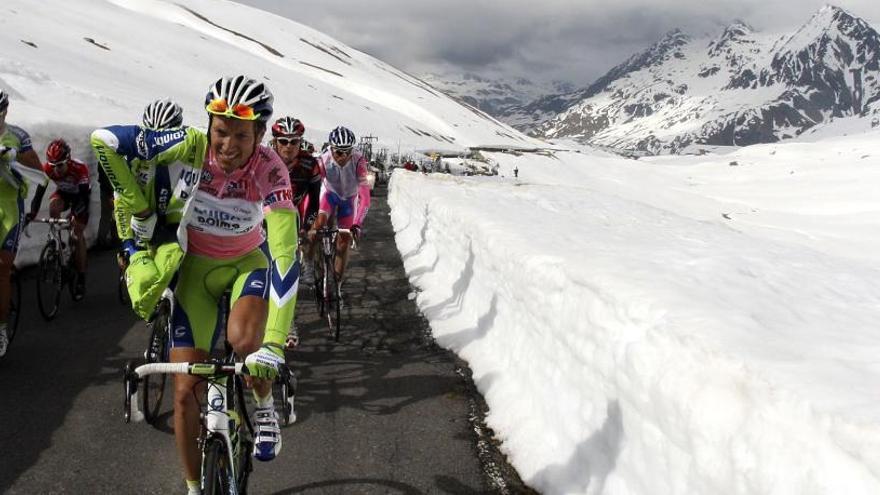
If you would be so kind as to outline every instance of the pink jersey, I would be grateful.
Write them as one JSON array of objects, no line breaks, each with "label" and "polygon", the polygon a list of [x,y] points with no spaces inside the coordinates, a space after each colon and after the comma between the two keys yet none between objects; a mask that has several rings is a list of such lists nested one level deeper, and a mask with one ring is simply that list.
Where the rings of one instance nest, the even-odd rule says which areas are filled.
[{"label": "pink jersey", "polygon": [[200,183],[192,204],[192,210],[187,215],[187,252],[214,258],[230,258],[244,255],[261,245],[265,239],[262,227],[265,209],[294,209],[290,179],[284,164],[275,152],[267,147],[259,145],[252,157],[244,166],[230,173],[223,170],[210,150],[201,174]]},{"label": "pink jersey", "polygon": [[332,205],[338,200],[352,203],[353,211],[345,215],[347,224],[362,225],[370,205],[370,188],[367,180],[368,170],[368,162],[360,151],[355,150],[344,165],[340,165],[333,158],[332,153],[329,149],[318,158],[320,170],[322,177],[320,211],[330,214],[332,210]]}]

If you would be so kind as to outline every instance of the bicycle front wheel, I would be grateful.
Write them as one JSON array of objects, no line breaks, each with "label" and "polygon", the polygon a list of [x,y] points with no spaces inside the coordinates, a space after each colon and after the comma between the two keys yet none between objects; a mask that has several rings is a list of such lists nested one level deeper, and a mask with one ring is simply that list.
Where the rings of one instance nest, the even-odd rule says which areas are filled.
[{"label": "bicycle front wheel", "polygon": [[205,445],[203,452],[202,481],[202,494],[207,495],[226,495],[232,493],[231,479],[232,479],[226,447],[222,439],[215,437],[208,440]]},{"label": "bicycle front wheel", "polygon": [[324,287],[323,292],[326,315],[329,330],[333,336],[334,340],[338,343],[341,323],[341,295],[333,264],[331,259],[325,266]]},{"label": "bicycle front wheel", "polygon": [[44,247],[39,260],[37,286],[38,306],[41,314],[46,321],[52,320],[58,313],[65,274],[60,258],[61,254],[53,241],[49,241]]},{"label": "bicycle front wheel", "polygon": [[[151,325],[151,334],[145,354],[145,362],[150,363],[167,362],[169,350],[170,304],[168,300],[163,299],[160,303],[156,316]],[[156,375],[148,375],[143,378],[144,385],[143,390],[143,408],[145,419],[149,424],[154,425],[159,415],[166,388],[167,374],[160,374]]]}]

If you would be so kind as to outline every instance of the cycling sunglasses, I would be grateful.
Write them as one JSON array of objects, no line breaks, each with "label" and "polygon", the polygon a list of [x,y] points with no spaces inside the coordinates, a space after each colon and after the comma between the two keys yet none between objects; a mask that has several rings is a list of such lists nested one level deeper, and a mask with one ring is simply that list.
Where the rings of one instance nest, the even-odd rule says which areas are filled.
[{"label": "cycling sunglasses", "polygon": [[66,165],[68,162],[67,158],[63,160],[55,162],[51,162],[50,160],[49,164],[51,167],[56,168]]},{"label": "cycling sunglasses", "polygon": [[277,137],[275,139],[278,144],[286,146],[289,145],[297,145],[301,142],[301,138],[295,138]]},{"label": "cycling sunglasses", "polygon": [[230,108],[226,98],[219,98],[210,101],[206,106],[206,110],[210,113],[214,115],[229,117],[244,120],[248,120],[252,121],[258,119],[259,115],[255,113],[253,107],[243,104],[238,104]]},{"label": "cycling sunglasses", "polygon": [[331,148],[332,153],[342,156],[346,156],[351,155],[352,151],[351,147],[342,148],[332,147]]}]

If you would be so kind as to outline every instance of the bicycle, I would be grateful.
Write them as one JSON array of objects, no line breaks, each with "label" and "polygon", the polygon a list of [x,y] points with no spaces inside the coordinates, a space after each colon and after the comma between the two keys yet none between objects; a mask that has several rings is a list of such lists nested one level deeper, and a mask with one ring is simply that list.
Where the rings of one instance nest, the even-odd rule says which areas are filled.
[{"label": "bicycle", "polygon": [[10,279],[10,286],[11,290],[10,297],[10,303],[7,321],[7,355],[17,332],[22,307],[21,298],[21,283],[14,267],[12,267]]},{"label": "bicycle", "polygon": [[342,229],[323,227],[316,231],[316,239],[320,239],[320,255],[313,260],[313,271],[315,296],[321,318],[326,318],[329,329],[335,341],[339,341],[341,322],[342,293],[335,272],[336,248],[336,240],[339,233],[350,234],[350,229]]},{"label": "bicycle", "polygon": [[[74,297],[76,272],[73,262],[71,246],[71,231],[72,227],[70,219],[52,218],[40,218],[32,221],[38,223],[46,223],[49,227],[48,239],[41,252],[38,265],[37,291],[38,305],[41,314],[46,321],[50,321],[56,317],[60,306],[61,294],[66,284],[73,299]],[[65,230],[67,239],[65,243],[64,234]]]},{"label": "bicycle", "polygon": [[[139,408],[142,404],[145,411],[150,411],[150,375],[161,375],[162,391],[168,374],[187,374],[204,378],[207,382],[200,440],[203,461],[202,472],[202,494],[246,494],[248,477],[252,469],[251,452],[253,448],[254,428],[247,413],[242,376],[248,374],[246,366],[237,359],[226,341],[226,357],[222,360],[213,360],[191,363],[178,363],[158,362],[159,358],[167,360],[168,341],[174,306],[173,292],[167,288],[151,323],[152,329],[150,343],[144,357],[147,362],[135,368],[131,362],[127,362],[124,369],[124,419],[126,423],[150,418]],[[280,388],[282,423],[287,425],[295,421],[294,402],[295,380],[288,366],[282,366],[273,385]],[[228,316],[230,295],[227,290],[221,301],[221,328],[225,329]],[[154,422],[162,399],[160,394],[152,412]],[[138,398],[139,382],[144,381],[144,398]],[[138,408],[133,415],[131,407],[132,401]],[[165,346],[163,351],[158,350],[161,345]]]},{"label": "bicycle", "polygon": [[125,384],[124,417],[127,424],[133,417],[137,422],[142,418],[140,413],[132,415],[131,405],[133,400],[137,405],[138,381],[151,375],[184,374],[201,377],[207,381],[206,408],[202,415],[202,432],[200,438],[200,445],[202,453],[202,467],[201,486],[203,494],[233,494],[246,493],[248,480],[252,467],[251,454],[254,430],[247,413],[244,400],[244,385],[241,377],[248,374],[246,366],[242,362],[234,363],[229,357],[225,360],[213,360],[190,363],[147,363],[133,369],[130,362],[126,364],[124,378]]}]

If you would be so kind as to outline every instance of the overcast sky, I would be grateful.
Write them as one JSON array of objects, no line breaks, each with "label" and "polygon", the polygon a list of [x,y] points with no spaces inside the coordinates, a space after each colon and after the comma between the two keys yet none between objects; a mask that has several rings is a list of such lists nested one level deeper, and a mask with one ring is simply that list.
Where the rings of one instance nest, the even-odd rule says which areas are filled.
[{"label": "overcast sky", "polygon": [[[680,28],[694,35],[717,34],[734,19],[741,19],[761,31],[791,30],[807,21],[828,0],[674,0],[670,3],[651,0],[542,0],[441,0],[428,2],[416,0],[375,0],[368,2],[349,0],[236,0],[289,18],[317,29],[349,45],[414,74],[427,72],[464,71],[486,76],[524,77],[537,81],[561,80],[585,86],[634,53],[648,47],[671,29]],[[832,3],[868,20],[875,28],[880,28],[880,0],[840,0]]]}]

